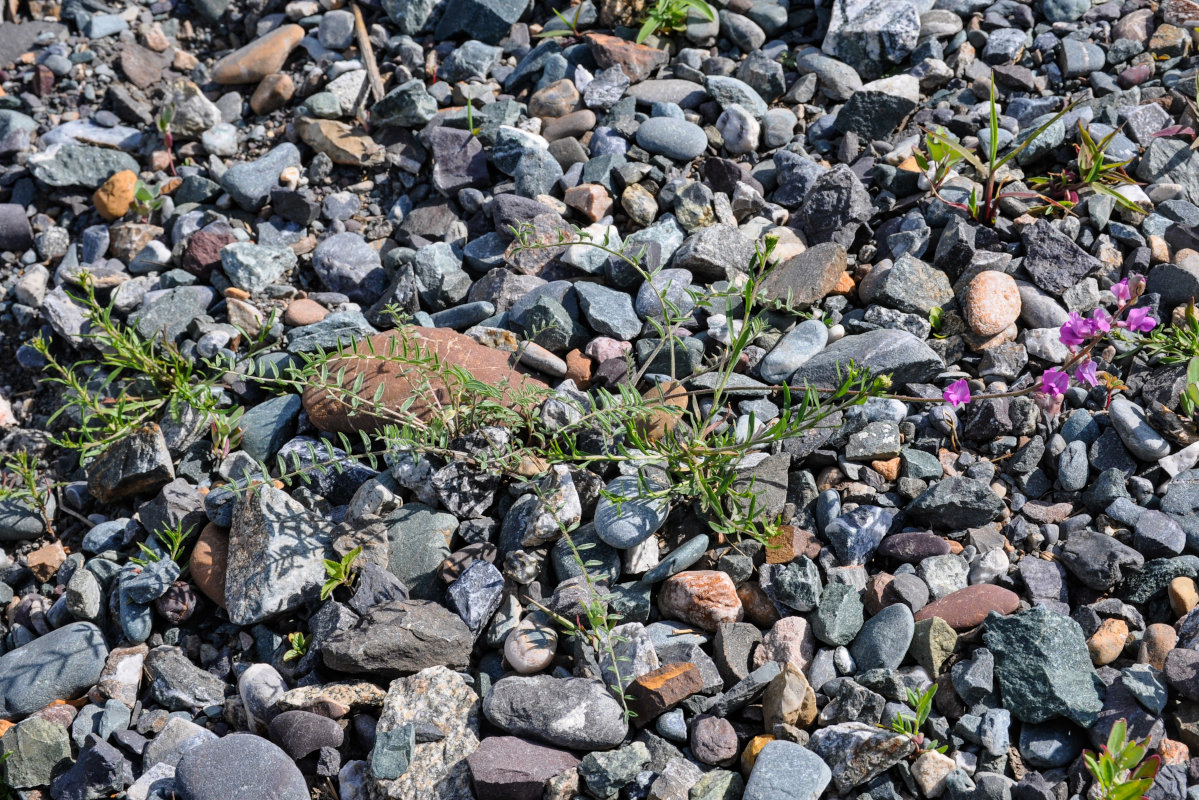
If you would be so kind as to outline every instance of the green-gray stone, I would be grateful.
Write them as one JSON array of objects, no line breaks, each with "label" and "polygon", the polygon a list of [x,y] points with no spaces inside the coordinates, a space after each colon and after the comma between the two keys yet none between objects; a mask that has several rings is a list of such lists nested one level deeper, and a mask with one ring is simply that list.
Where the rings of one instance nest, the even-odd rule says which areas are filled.
[{"label": "green-gray stone", "polygon": [[1146,603],[1165,592],[1173,578],[1182,576],[1194,578],[1199,576],[1199,557],[1190,555],[1164,559],[1156,559],[1146,562],[1140,571],[1129,576],[1125,581],[1121,598],[1124,602],[1135,605]]},{"label": "green-gray stone", "polygon": [[4,759],[3,764],[5,780],[11,787],[19,789],[49,785],[55,775],[70,767],[71,761],[71,744],[67,728],[46,719],[34,717],[26,720],[13,727],[0,738],[0,758]]},{"label": "green-gray stone", "polygon": [[440,565],[450,554],[448,543],[458,526],[457,518],[449,514],[437,512],[419,503],[411,503],[386,516],[384,520],[388,527],[389,555],[388,570],[401,579],[409,589],[411,598],[439,601],[444,593],[444,585],[437,572]]},{"label": "green-gray stone", "polygon": [[742,797],[744,790],[744,782],[739,773],[717,769],[706,774],[695,784],[690,789],[688,800],[737,800]]},{"label": "green-gray stone", "polygon": [[704,344],[696,337],[688,337],[680,341],[676,340],[670,345],[664,346],[654,355],[661,340],[654,338],[642,338],[635,343],[637,362],[643,365],[649,358],[654,358],[646,369],[646,373],[671,375],[673,348],[674,377],[680,379],[690,376],[700,367],[704,353]]},{"label": "green-gray stone", "polygon": [[421,127],[432,119],[437,111],[437,102],[426,90],[421,80],[416,77],[393,89],[372,107],[371,112],[372,121],[379,126]]},{"label": "green-gray stone", "polygon": [[911,448],[904,448],[901,452],[901,476],[926,480],[937,479],[941,477],[943,473],[942,465],[935,455],[922,450]]},{"label": "green-gray stone", "polygon": [[137,161],[130,155],[122,151],[83,145],[64,145],[56,150],[52,149],[43,155],[30,159],[30,167],[35,178],[40,182],[52,188],[77,187],[96,189],[115,173],[127,170],[137,173],[140,169]]},{"label": "green-gray stone", "polygon": [[909,654],[934,677],[939,674],[944,663],[952,654],[956,647],[958,636],[951,626],[938,616],[916,622],[912,643],[909,648]]},{"label": "green-gray stone", "polygon": [[1058,717],[1064,717],[1085,728],[1094,724],[1103,705],[1097,689],[1098,678],[1092,665],[1083,631],[1077,621],[1043,607],[1034,608],[1006,617],[992,612],[985,622],[984,641],[995,657],[995,670],[1004,706],[1023,722],[1037,723]]},{"label": "green-gray stone", "polygon": [[410,766],[415,746],[415,725],[405,724],[392,729],[379,732],[370,755],[370,767],[373,777],[378,780],[394,780],[405,774]]},{"label": "green-gray stone", "polygon": [[614,795],[620,788],[634,779],[650,762],[650,754],[645,744],[641,742],[636,742],[616,750],[592,752],[582,759],[578,767],[579,774],[592,794],[602,798]]},{"label": "green-gray stone", "polygon": [[825,590],[815,614],[811,618],[813,632],[817,639],[834,646],[848,645],[856,636],[864,623],[864,607],[857,590],[847,584],[830,584]]},{"label": "green-gray stone", "polygon": [[317,92],[305,100],[304,105],[312,116],[325,119],[337,119],[341,117],[341,107],[339,99],[331,92]]}]

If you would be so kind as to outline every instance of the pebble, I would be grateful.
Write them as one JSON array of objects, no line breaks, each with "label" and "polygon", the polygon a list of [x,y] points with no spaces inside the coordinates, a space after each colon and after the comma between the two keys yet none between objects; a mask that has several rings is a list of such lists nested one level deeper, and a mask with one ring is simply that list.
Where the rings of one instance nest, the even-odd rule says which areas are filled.
[{"label": "pebble", "polygon": [[707,138],[699,127],[689,122],[668,117],[653,117],[641,124],[637,130],[637,143],[647,151],[679,161],[688,161],[701,155],[707,147]]},{"label": "pebble", "polygon": [[284,25],[226,56],[214,65],[211,72],[212,80],[225,85],[256,83],[281,69],[292,51],[300,42],[304,35],[304,29],[298,25]]}]

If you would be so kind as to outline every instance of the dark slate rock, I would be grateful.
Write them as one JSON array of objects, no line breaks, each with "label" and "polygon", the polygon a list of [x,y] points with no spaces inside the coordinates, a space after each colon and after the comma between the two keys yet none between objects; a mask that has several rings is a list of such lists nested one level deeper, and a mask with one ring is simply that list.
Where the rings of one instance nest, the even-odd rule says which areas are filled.
[{"label": "dark slate rock", "polygon": [[974,527],[980,527],[998,518],[1005,508],[1003,500],[983,481],[956,475],[939,481],[914,500],[906,509],[909,514],[936,527],[951,530],[961,530]]},{"label": "dark slate rock", "polygon": [[38,638],[0,657],[0,719],[21,718],[58,700],[72,699],[84,693],[98,681],[108,655],[108,649],[101,631],[93,624],[86,622],[74,622]]},{"label": "dark slate rock", "polygon": [[467,669],[474,638],[470,630],[458,615],[437,603],[423,600],[405,600],[379,604],[364,615],[356,626],[335,632],[325,640],[322,653],[326,666],[337,671],[391,678],[414,673],[431,666],[446,666],[452,669]]},{"label": "dark slate rock", "polygon": [[1100,268],[1102,262],[1084,251],[1076,244],[1045,220],[1039,220],[1032,225],[1026,227],[1021,234],[1025,249],[1025,256],[1022,264],[1037,286],[1049,293],[1059,295],[1075,285],[1084,277]]}]

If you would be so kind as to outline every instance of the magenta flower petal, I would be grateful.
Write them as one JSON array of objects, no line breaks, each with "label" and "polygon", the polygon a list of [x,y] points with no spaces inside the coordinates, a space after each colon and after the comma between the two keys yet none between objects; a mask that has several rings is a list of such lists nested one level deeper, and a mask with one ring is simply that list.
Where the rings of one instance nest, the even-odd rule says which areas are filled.
[{"label": "magenta flower petal", "polygon": [[1054,398],[1063,396],[1069,384],[1069,377],[1064,371],[1054,368],[1045,371],[1042,376],[1041,383],[1041,392],[1049,396]]},{"label": "magenta flower petal", "polygon": [[1091,359],[1086,359],[1075,368],[1074,375],[1075,379],[1092,387],[1098,385],[1097,370],[1095,363]]},{"label": "magenta flower petal", "polygon": [[1091,325],[1095,332],[1110,332],[1112,319],[1109,313],[1105,310],[1101,308],[1096,308],[1092,313],[1090,320]]},{"label": "magenta flower petal", "polygon": [[959,379],[948,386],[943,392],[943,399],[955,409],[962,405],[969,403],[971,399],[971,394],[966,379]]},{"label": "magenta flower petal", "polygon": [[1148,332],[1153,330],[1158,325],[1157,320],[1150,316],[1149,310],[1145,308],[1134,308],[1128,311],[1126,320],[1118,324],[1132,331],[1141,332]]},{"label": "magenta flower petal", "polygon": [[1126,278],[1111,287],[1112,294],[1120,305],[1128,303],[1131,298],[1131,290],[1129,286],[1129,280]]}]

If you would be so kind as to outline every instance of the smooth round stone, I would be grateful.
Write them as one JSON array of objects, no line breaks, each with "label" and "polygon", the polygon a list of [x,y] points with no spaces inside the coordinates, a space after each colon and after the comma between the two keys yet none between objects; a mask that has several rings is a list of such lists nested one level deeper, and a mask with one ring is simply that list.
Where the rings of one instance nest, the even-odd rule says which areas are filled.
[{"label": "smooth round stone", "polygon": [[915,564],[929,557],[947,555],[950,551],[950,545],[946,540],[930,532],[924,531],[910,531],[891,535],[883,539],[878,548],[877,554],[903,562]]},{"label": "smooth round stone", "polygon": [[294,759],[300,759],[324,747],[336,748],[341,745],[344,737],[341,727],[333,720],[312,712],[301,710],[282,712],[271,721],[269,727],[271,739]]},{"label": "smooth round stone", "polygon": [[526,675],[535,673],[547,668],[555,656],[557,647],[557,632],[540,614],[533,614],[524,618],[507,636],[504,646],[504,658],[517,673]]},{"label": "smooth round stone", "polygon": [[982,336],[994,336],[1002,332],[1019,317],[1021,310],[1021,296],[1015,280],[1008,274],[992,270],[988,270],[977,275],[969,284],[964,311],[967,324],[974,332]]},{"label": "smooth round stone", "polygon": [[634,547],[647,539],[657,531],[665,521],[670,505],[662,499],[642,499],[641,481],[635,476],[619,476],[604,487],[607,494],[625,498],[618,506],[606,496],[600,499],[594,517],[594,523],[597,535],[604,542],[619,549],[626,549]]},{"label": "smooth round stone", "polygon": [[990,584],[979,584],[957,590],[922,608],[915,616],[917,622],[934,617],[940,617],[957,631],[968,630],[981,624],[992,611],[1005,615],[1014,613],[1019,608],[1019,597],[1009,590]]},{"label": "smooth round stone", "polygon": [[309,800],[309,794],[303,775],[286,753],[266,739],[250,734],[237,733],[206,742],[186,752],[179,761],[176,772],[176,792],[181,800],[259,800],[267,796],[275,800]]},{"label": "smooth round stone", "polygon": [[638,145],[652,153],[666,156],[674,160],[689,160],[697,157],[703,153],[707,147],[707,138],[702,129],[693,123],[668,117],[653,117],[641,124],[637,131],[636,136]]},{"label": "smooth round stone", "polygon": [[660,735],[669,740],[678,743],[686,743],[688,735],[683,709],[675,709],[660,716],[656,722],[656,730]]}]

